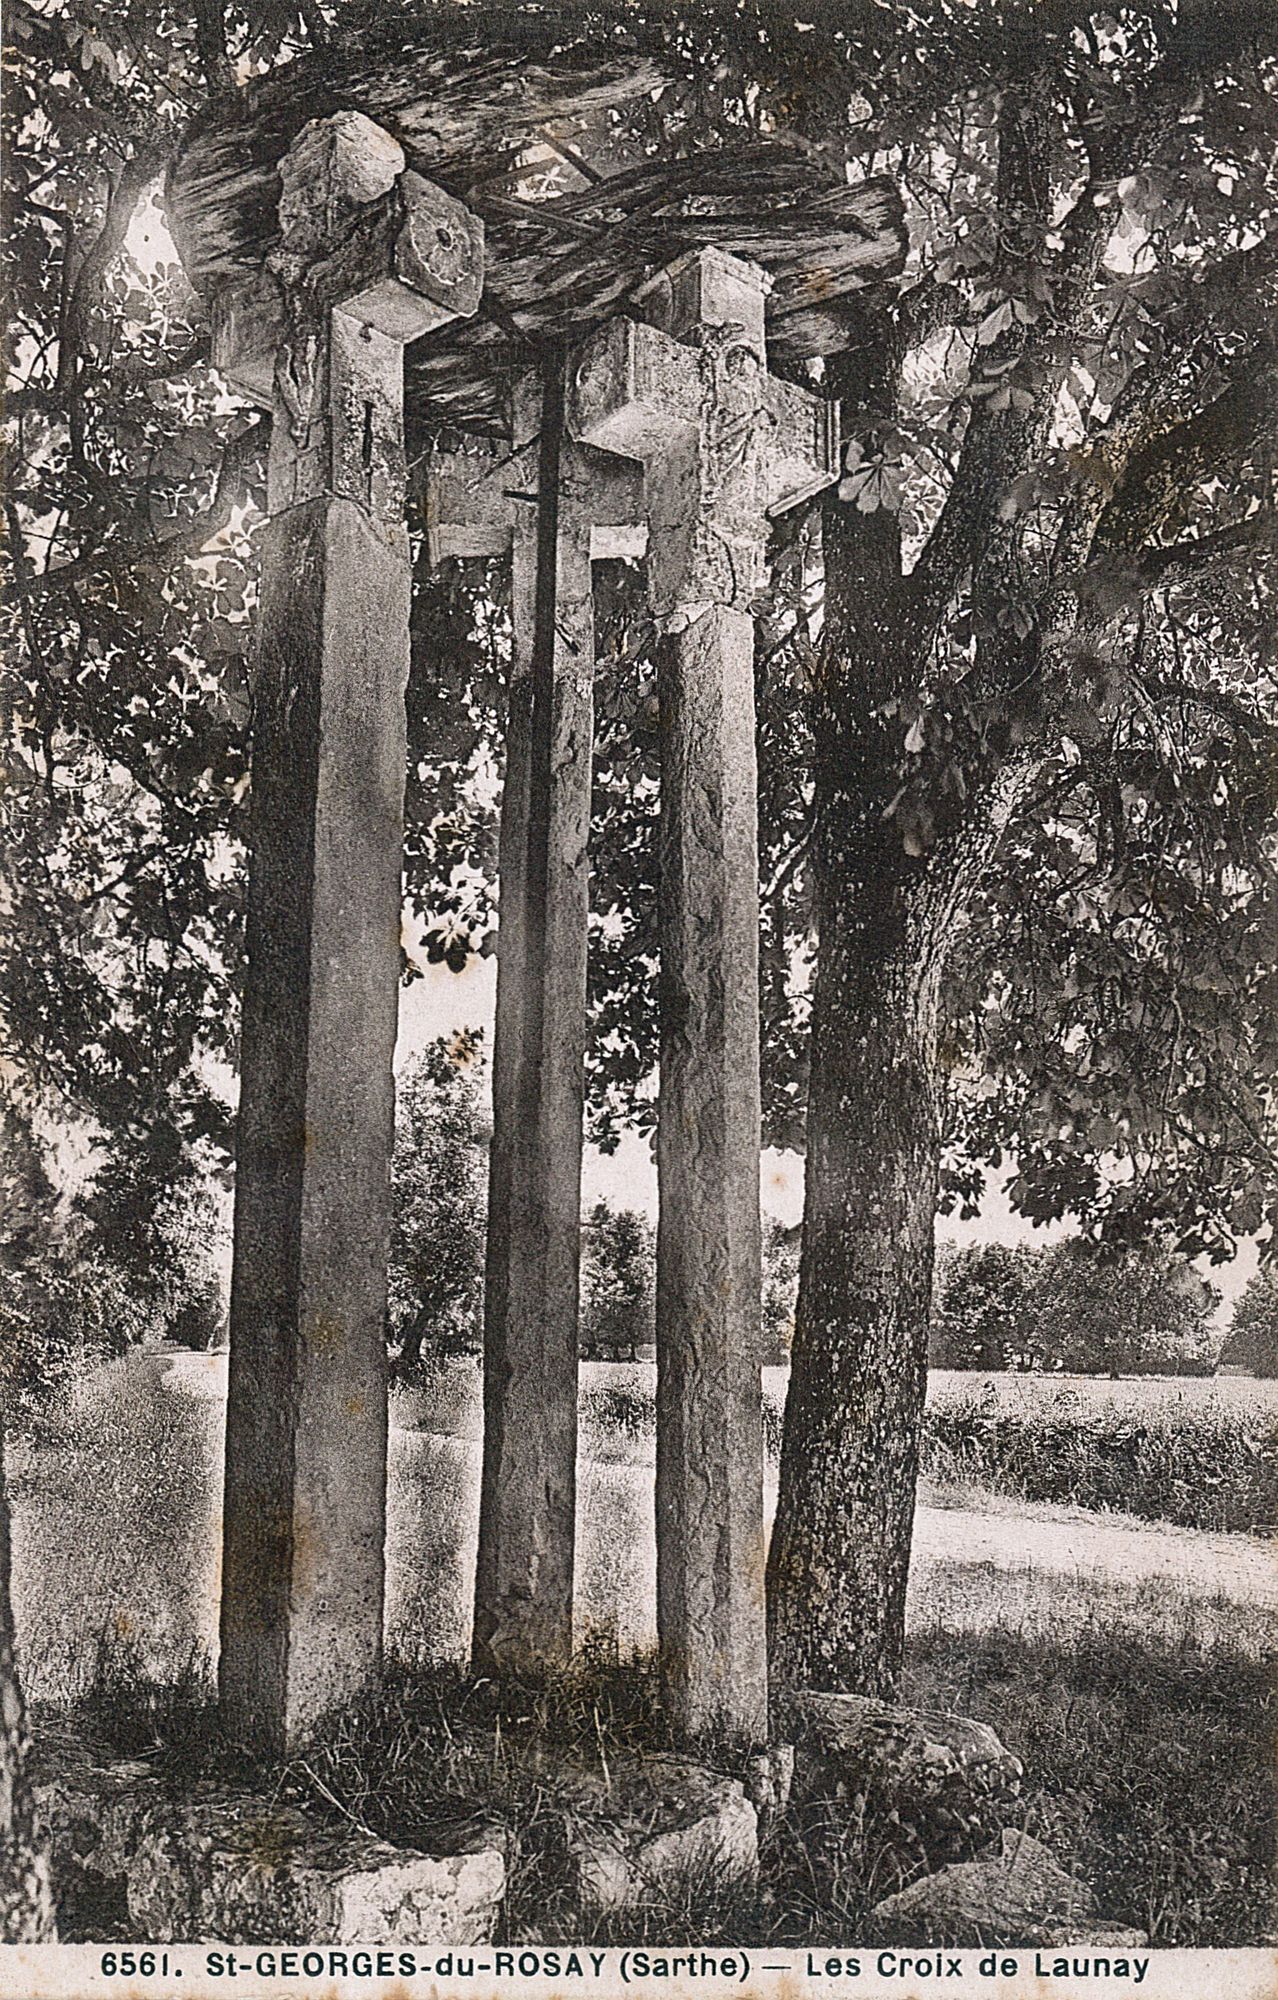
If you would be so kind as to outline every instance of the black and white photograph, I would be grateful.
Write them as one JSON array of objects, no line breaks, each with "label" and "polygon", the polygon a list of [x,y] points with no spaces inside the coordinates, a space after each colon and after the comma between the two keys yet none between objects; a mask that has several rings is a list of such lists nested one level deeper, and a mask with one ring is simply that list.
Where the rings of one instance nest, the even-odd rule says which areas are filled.
[{"label": "black and white photograph", "polygon": [[0,868],[0,2000],[649,2000],[1267,1999],[1278,1972],[1278,3],[1236,0],[5,0]]}]

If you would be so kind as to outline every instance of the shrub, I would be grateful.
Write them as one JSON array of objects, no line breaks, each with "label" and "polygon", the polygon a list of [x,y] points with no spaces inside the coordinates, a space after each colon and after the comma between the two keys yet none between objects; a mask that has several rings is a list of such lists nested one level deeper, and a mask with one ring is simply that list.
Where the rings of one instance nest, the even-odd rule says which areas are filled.
[{"label": "shrub", "polygon": [[1116,1252],[1082,1238],[1072,1238],[1044,1253],[1034,1289],[1037,1350],[1067,1371],[1160,1374],[1210,1374],[1219,1345],[1211,1326],[1221,1296],[1184,1258],[1160,1246]]},{"label": "shrub", "polygon": [[1034,1290],[1042,1253],[996,1243],[972,1246],[959,1252],[951,1247],[938,1257],[936,1293],[931,1326],[929,1362],[932,1367],[999,1370],[1015,1365],[1018,1357],[1033,1360]]},{"label": "shrub", "polygon": [[794,1328],[798,1289],[801,1230],[799,1226],[786,1227],[772,1217],[764,1219],[762,1247],[763,1284],[762,1289],[762,1322],[765,1362],[781,1362],[788,1359]]},{"label": "shrub", "polygon": [[1019,1497],[1098,1510],[1117,1510],[1199,1529],[1258,1531],[1278,1526],[1278,1423],[1273,1414],[1208,1405],[1196,1410],[1179,1401],[1146,1410],[1115,1407],[1086,1409],[1079,1398],[1059,1393],[1040,1411],[1001,1410],[992,1384],[982,1392],[928,1407],[923,1434],[922,1471],[943,1484],[974,1484]]},{"label": "shrub", "polygon": [[101,1258],[78,1258],[61,1242],[53,1241],[40,1258],[30,1260],[18,1270],[0,1271],[0,1394],[9,1427],[18,1432],[38,1421],[75,1379],[103,1361],[120,1355],[150,1332],[153,1320],[120,1273]]},{"label": "shrub", "polygon": [[164,1337],[173,1344],[200,1351],[206,1351],[216,1346],[226,1332],[226,1320],[221,1287],[215,1280],[195,1281],[186,1296],[179,1300],[168,1321]]}]

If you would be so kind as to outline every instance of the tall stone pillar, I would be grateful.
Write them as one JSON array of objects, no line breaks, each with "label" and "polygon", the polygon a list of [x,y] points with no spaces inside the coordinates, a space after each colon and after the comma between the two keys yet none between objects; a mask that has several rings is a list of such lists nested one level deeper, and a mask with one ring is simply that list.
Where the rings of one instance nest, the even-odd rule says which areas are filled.
[{"label": "tall stone pillar", "polygon": [[645,463],[650,601],[664,635],[659,664],[662,739],[657,1461],[658,1624],[668,1709],[680,1734],[762,1741],[767,1733],[761,1411],[757,821],[752,601],[765,581],[767,514],[811,494],[836,475],[827,409],[804,391],[767,378],[764,338],[765,275],[755,266],[712,249],[685,256],[654,283],[646,302],[658,326],[614,320],[584,346],[575,371],[573,421],[578,437]]},{"label": "tall stone pillar", "polygon": [[281,239],[269,276],[218,320],[214,357],[233,378],[262,391],[265,355],[274,350],[273,422],[255,690],[250,864],[232,1290],[219,1684],[224,1725],[232,1735],[284,1752],[376,1677],[381,1663],[386,1452],[385,1292],[393,1125],[410,574],[403,499],[403,343],[477,305],[483,260],[480,225],[457,201],[406,171],[399,145],[358,113],[310,123],[282,162]]},{"label": "tall stone pillar", "polygon": [[564,357],[560,353],[514,387],[511,447],[471,439],[465,449],[434,454],[426,487],[431,556],[511,553],[513,650],[500,840],[498,969],[485,1299],[484,1448],[473,1652],[480,1673],[520,1672],[565,1665],[572,1651],[580,1212],[594,661],[592,560],[643,551],[642,482],[635,467],[576,443],[564,426]]},{"label": "tall stone pillar", "polygon": [[499,851],[499,932],[484,1319],[484,1439],[473,1648],[477,1672],[519,1672],[566,1665],[572,1653],[580,1210],[594,658],[588,479],[581,452],[563,432],[563,357],[549,358],[535,396],[520,395],[516,431],[536,435],[536,507],[525,506],[513,525],[512,574],[514,633]]}]

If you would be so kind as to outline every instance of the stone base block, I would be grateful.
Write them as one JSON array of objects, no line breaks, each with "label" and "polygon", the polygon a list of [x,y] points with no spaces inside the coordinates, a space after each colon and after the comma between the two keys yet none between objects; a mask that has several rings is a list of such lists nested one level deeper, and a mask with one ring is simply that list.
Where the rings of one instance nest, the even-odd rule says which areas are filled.
[{"label": "stone base block", "polygon": [[678,1757],[654,1755],[611,1764],[607,1786],[591,1774],[573,1773],[572,1783],[581,1805],[572,1814],[568,1832],[568,1861],[577,1902],[584,1918],[683,1903],[691,1892],[725,1893],[754,1886],[758,1871],[757,1815],[741,1783]]},{"label": "stone base block", "polygon": [[802,1691],[783,1696],[777,1705],[786,1735],[795,1741],[793,1795],[796,1804],[842,1798],[895,1812],[902,1823],[911,1827],[934,1860],[970,1855],[996,1832],[1022,1785],[1023,1768],[988,1725],[954,1714],[919,1710],[849,1694]]},{"label": "stone base block", "polygon": [[204,1783],[178,1794],[143,1762],[63,1770],[40,1786],[41,1807],[53,1838],[55,1875],[63,1885],[122,1888],[130,1932],[153,1942],[223,1940],[244,1943],[356,1942],[469,1944],[490,1940],[506,1886],[501,1836],[474,1830],[455,1841],[458,1851],[431,1855],[393,1847],[367,1833],[321,1828],[299,1810]]},{"label": "stone base block", "polygon": [[921,1941],[967,1946],[990,1944],[1011,1948],[1070,1944],[1138,1948],[1148,1943],[1145,1933],[1111,1926],[1100,1914],[1091,1887],[1065,1870],[1045,1845],[1019,1830],[1003,1829],[997,1844],[987,1853],[971,1861],[955,1864],[923,1877],[876,1905],[871,1916],[882,1932],[900,1943]]},{"label": "stone base block", "polygon": [[828,1795],[831,1786],[857,1787],[871,1781],[890,1789],[936,1794],[958,1781],[975,1795],[1009,1797],[1018,1794],[1024,1769],[988,1725],[954,1714],[913,1709],[850,1694],[803,1691],[787,1697],[782,1705],[795,1743],[795,1797]]}]

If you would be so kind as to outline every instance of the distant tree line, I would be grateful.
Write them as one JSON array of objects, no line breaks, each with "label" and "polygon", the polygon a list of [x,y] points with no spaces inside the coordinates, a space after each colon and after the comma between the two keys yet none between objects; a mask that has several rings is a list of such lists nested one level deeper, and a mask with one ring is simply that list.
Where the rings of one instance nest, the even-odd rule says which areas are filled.
[{"label": "distant tree line", "polygon": [[942,1248],[938,1258],[929,1355],[929,1366],[954,1369],[1059,1371],[1081,1373],[1204,1375],[1214,1371],[1222,1341],[1214,1323],[1221,1294],[1182,1257],[1159,1246],[1114,1253],[1086,1238],[1073,1237],[1046,1249],[997,1244]]},{"label": "distant tree line", "polygon": [[208,1186],[183,1177],[166,1194],[132,1185],[116,1156],[91,1165],[78,1189],[60,1192],[51,1178],[46,1148],[28,1116],[16,1102],[0,1100],[0,1402],[11,1428],[22,1427],[87,1369],[119,1356],[144,1339],[167,1336],[193,1347],[210,1347],[225,1330],[225,1302],[216,1264],[217,1204]]},{"label": "distant tree line", "polygon": [[1220,1360],[1221,1366],[1269,1379],[1278,1378],[1278,1270],[1270,1266],[1257,1272],[1240,1295]]},{"label": "distant tree line", "polygon": [[[58,1197],[38,1137],[11,1105],[3,1105],[0,1250],[0,1387],[21,1422],[76,1375],[146,1339],[164,1338],[198,1349],[218,1344],[226,1335],[225,1271],[217,1268],[218,1215],[207,1194],[188,1179],[159,1203],[107,1158],[76,1197]],[[1214,1322],[1220,1294],[1183,1257],[1163,1248],[1114,1251],[1077,1236],[1046,1250],[999,1244],[940,1248],[928,1364],[938,1368],[1132,1374],[1209,1374],[1217,1364],[1259,1376],[1278,1377],[1278,1273],[1261,1270],[1242,1292],[1224,1344]],[[480,1035],[465,1030],[427,1045],[404,1070],[398,1092],[387,1338],[395,1372],[409,1374],[429,1360],[481,1351],[488,1135]],[[585,1360],[634,1360],[652,1352],[655,1339],[655,1231],[644,1213],[600,1200],[583,1217],[580,1353]],[[764,1364],[788,1360],[798,1292],[800,1231],[769,1218],[764,1225],[762,1349]]]}]

